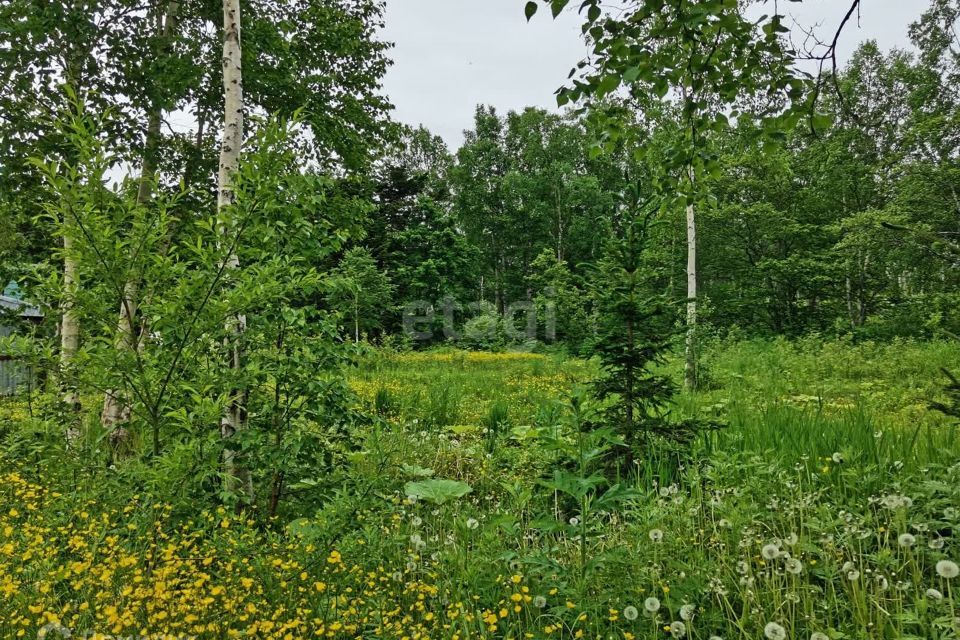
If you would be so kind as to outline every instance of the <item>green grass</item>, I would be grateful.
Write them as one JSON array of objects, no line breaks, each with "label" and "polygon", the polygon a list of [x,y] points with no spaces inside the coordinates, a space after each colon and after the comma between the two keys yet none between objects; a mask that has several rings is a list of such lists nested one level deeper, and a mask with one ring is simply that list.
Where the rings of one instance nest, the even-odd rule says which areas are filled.
[{"label": "green grass", "polygon": [[[53,615],[77,628],[129,634],[143,630],[218,638],[255,629],[252,637],[407,638],[576,638],[654,640],[682,637],[698,640],[788,638],[956,640],[960,635],[960,578],[950,578],[951,563],[960,559],[960,449],[955,426],[926,405],[941,394],[940,366],[960,369],[960,347],[949,343],[858,344],[810,340],[713,343],[703,349],[705,390],[679,395],[676,416],[707,416],[727,422],[726,428],[700,436],[689,454],[674,456],[669,473],[649,470],[653,453],[617,477],[623,496],[611,501],[609,484],[569,463],[578,441],[568,393],[597,373],[595,362],[532,354],[372,352],[349,376],[361,409],[382,419],[352,434],[356,451],[347,456],[333,490],[304,483],[296,489],[314,500],[314,510],[267,524],[210,511],[180,516],[146,496],[124,497],[126,470],[85,470],[80,484],[68,451],[56,460],[58,473],[42,474],[0,455],[5,480],[0,492],[0,636],[32,633]],[[410,483],[434,479],[468,484],[471,491],[461,498],[409,500]],[[0,404],[0,417],[13,432],[24,411],[15,404]],[[666,370],[679,381],[681,360],[673,358]]]}]

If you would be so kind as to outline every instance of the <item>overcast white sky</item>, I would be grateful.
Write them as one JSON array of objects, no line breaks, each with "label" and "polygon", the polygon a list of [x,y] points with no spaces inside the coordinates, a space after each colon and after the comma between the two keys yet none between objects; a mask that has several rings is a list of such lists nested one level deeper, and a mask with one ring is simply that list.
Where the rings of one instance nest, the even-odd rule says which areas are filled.
[{"label": "overcast white sky", "polygon": [[[395,119],[413,125],[423,124],[444,138],[452,150],[462,142],[464,129],[471,128],[474,109],[478,103],[491,104],[502,112],[534,105],[555,109],[554,91],[564,82],[571,67],[587,53],[580,36],[580,18],[573,12],[564,13],[555,22],[543,8],[528,25],[523,16],[524,0],[387,0],[386,25],[382,38],[396,44],[390,55],[394,61],[384,80],[384,89],[396,108]],[[882,48],[909,47],[907,28],[929,4],[928,0],[862,0],[859,24],[853,20],[844,32],[839,52],[843,62],[861,40],[876,39]],[[849,5],[848,0],[806,0],[802,3],[781,1],[780,7],[804,26],[821,25],[818,31],[825,39],[836,29]]]}]

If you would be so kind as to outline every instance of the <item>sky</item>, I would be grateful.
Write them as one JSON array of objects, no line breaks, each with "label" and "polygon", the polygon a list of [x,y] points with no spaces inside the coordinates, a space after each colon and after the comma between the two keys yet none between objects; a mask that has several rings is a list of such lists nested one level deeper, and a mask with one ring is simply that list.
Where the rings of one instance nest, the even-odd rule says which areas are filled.
[{"label": "sky", "polygon": [[[387,0],[386,25],[381,37],[395,44],[389,55],[395,61],[384,79],[384,91],[395,106],[394,119],[415,126],[421,124],[442,137],[453,150],[463,141],[463,130],[472,127],[474,109],[478,103],[491,104],[503,113],[532,105],[556,110],[554,91],[564,83],[571,68],[588,52],[580,36],[580,21],[575,11],[565,12],[554,21],[543,7],[528,25],[523,15],[524,0]],[[844,31],[837,53],[841,64],[862,40],[875,39],[883,49],[909,47],[908,27],[929,4],[927,0],[862,0],[859,19],[855,16]],[[821,39],[830,40],[850,4],[847,0],[806,0],[801,3],[780,1],[780,9],[806,28],[817,26]]]}]

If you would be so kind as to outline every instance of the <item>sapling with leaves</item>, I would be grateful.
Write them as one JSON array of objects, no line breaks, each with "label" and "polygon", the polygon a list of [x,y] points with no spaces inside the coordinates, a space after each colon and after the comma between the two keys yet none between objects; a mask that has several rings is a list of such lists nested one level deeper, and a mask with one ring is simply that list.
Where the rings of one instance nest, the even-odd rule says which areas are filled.
[{"label": "sapling with leaves", "polygon": [[387,311],[393,299],[394,288],[388,275],[379,269],[376,262],[367,249],[362,247],[355,247],[347,252],[330,277],[327,284],[328,291],[327,298],[331,306],[349,319],[352,335],[355,343],[359,343],[362,332],[367,332],[381,328]]},{"label": "sapling with leaves", "polygon": [[[552,516],[535,521],[533,525],[543,531],[567,537],[576,542],[575,580],[581,593],[586,593],[590,577],[608,563],[615,560],[611,554],[602,552],[595,535],[602,527],[602,516],[617,510],[626,502],[639,496],[637,492],[620,484],[611,483],[604,471],[610,457],[625,443],[614,427],[603,425],[609,401],[599,401],[592,396],[589,389],[581,387],[574,390],[563,409],[560,421],[556,428],[545,430],[541,438],[544,449],[555,455],[554,468],[551,476],[539,484],[552,492],[554,508]],[[535,562],[553,564],[552,569],[564,573],[566,568],[561,564],[540,558]]]}]

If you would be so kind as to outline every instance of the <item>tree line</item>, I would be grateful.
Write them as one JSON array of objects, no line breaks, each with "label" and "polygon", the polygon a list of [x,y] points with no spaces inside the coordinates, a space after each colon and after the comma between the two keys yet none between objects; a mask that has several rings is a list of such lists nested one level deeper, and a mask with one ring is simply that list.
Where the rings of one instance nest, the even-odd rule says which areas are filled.
[{"label": "tree line", "polygon": [[[673,344],[686,352],[686,385],[697,386],[697,345],[705,334],[786,335],[820,332],[876,337],[960,334],[958,311],[958,55],[956,2],[936,0],[910,31],[916,52],[884,51],[867,41],[844,68],[815,78],[804,72],[779,14],[752,21],[738,2],[637,0],[625,14],[606,15],[595,0],[580,7],[592,52],[557,93],[563,114],[531,109],[504,114],[480,105],[462,146],[453,153],[431,132],[390,123],[388,101],[378,91],[390,48],[378,39],[384,5],[374,0],[300,0],[285,3],[104,0],[37,4],[23,0],[0,7],[0,279],[13,280],[48,313],[45,324],[4,341],[4,348],[46,372],[57,399],[42,407],[61,429],[68,455],[89,456],[132,473],[131,458],[165,473],[135,475],[135,482],[161,483],[163,492],[277,510],[296,477],[316,476],[319,464],[333,485],[356,428],[376,419],[357,412],[342,374],[363,341],[403,343],[403,313],[411,301],[459,305],[467,346],[496,349],[520,341],[505,314],[517,300],[555,320],[553,342],[572,353],[600,356],[604,371],[596,393],[617,398],[614,420],[637,447],[656,426],[673,386],[651,368]],[[546,2],[557,15],[568,2]]]}]

